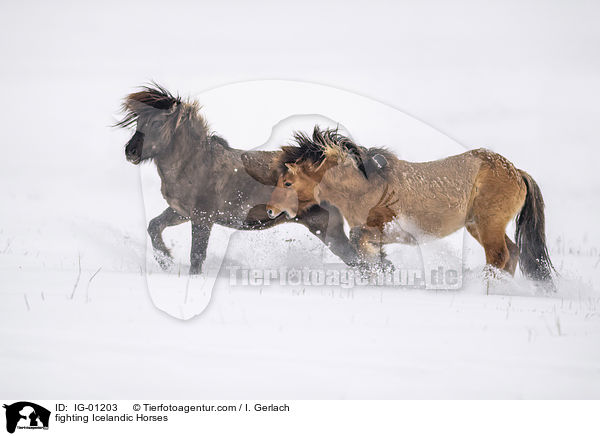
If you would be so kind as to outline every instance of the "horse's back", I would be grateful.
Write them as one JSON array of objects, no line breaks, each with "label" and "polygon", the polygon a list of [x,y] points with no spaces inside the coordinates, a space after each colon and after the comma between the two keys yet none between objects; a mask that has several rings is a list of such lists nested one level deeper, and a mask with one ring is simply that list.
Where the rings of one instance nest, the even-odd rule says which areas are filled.
[{"label": "horse's back", "polygon": [[[480,209],[499,203],[502,208],[512,211],[522,204],[521,198],[523,183],[518,171],[511,162],[502,156],[489,150],[481,148],[435,161],[416,163],[399,161],[396,173],[398,177],[397,185],[401,187],[402,197],[399,213],[409,220],[413,219],[424,232],[439,236],[445,236],[461,228],[467,220],[471,219],[474,204]],[[506,206],[502,200],[510,196],[510,205]]]}]

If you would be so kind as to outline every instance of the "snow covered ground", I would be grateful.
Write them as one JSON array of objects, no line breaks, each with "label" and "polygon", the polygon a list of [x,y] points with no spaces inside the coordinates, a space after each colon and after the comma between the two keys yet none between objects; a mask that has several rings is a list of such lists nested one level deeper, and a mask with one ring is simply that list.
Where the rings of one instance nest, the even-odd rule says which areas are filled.
[{"label": "snow covered ground", "polygon": [[[381,11],[384,5],[329,5],[312,14],[308,5],[293,11],[296,20],[290,25],[288,13],[270,4],[253,5],[251,24],[244,5],[107,5],[96,9],[66,4],[53,10],[43,3],[2,4],[0,16],[3,91],[0,174],[0,398],[22,398],[600,398],[600,233],[598,229],[600,181],[595,167],[600,155],[597,132],[599,80],[597,6],[583,5],[570,9],[560,3],[504,2],[489,10],[468,2],[450,8],[441,2],[431,9],[412,3]],[[189,224],[164,233],[185,273],[165,275],[146,256],[146,223],[163,206],[152,165],[138,169],[125,161],[123,150],[129,132],[111,129],[121,97],[151,77],[200,100],[211,127],[238,148],[275,147],[296,128],[306,129],[315,120],[339,122],[363,145],[387,145],[407,160],[426,160],[481,146],[492,148],[535,176],[546,198],[550,254],[561,275],[557,295],[542,295],[520,277],[486,292],[480,277],[484,252],[467,236],[457,235],[466,270],[461,291],[437,291],[375,287],[334,288],[325,286],[231,286],[227,267],[266,268],[313,266],[332,261],[317,240],[301,227],[290,225],[262,232],[233,232],[218,227],[211,237],[207,269],[220,270],[208,308],[199,316],[183,322],[154,306],[148,288],[173,316],[188,318],[207,296],[194,281],[186,295]],[[157,15],[176,23],[165,37],[144,26]],[[299,79],[354,90],[357,94],[326,86],[288,81],[231,82],[258,78]],[[419,256],[415,248],[398,248],[395,254],[409,260]],[[305,32],[304,21],[322,32]],[[334,12],[339,18],[334,25],[326,18]]]}]

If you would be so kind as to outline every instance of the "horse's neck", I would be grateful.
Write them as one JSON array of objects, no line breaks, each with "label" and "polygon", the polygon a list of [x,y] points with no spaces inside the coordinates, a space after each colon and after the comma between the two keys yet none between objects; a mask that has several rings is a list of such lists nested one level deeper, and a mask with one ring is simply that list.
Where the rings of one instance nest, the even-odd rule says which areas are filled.
[{"label": "horse's neck", "polygon": [[172,183],[180,179],[186,169],[193,161],[196,153],[182,153],[181,151],[176,153],[164,153],[158,156],[154,159],[161,178],[163,182]]},{"label": "horse's neck", "polygon": [[168,152],[162,153],[154,159],[163,184],[170,185],[181,182],[194,176],[194,168],[205,165],[211,158],[207,152],[206,144],[200,143],[194,143],[187,141],[172,144]]},{"label": "horse's neck", "polygon": [[319,192],[319,200],[326,201],[337,207],[348,222],[350,226],[360,225],[365,222],[368,211],[371,206],[368,202],[370,196],[364,195],[368,192],[373,190],[368,180],[362,178],[362,173],[359,178],[351,172],[357,169],[347,168],[334,167],[325,174],[318,186]]}]

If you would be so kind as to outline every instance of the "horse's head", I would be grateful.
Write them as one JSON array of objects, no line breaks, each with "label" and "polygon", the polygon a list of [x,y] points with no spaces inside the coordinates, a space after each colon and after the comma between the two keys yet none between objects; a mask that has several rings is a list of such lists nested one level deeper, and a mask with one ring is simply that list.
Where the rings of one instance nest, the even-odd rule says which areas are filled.
[{"label": "horse's head", "polygon": [[[343,147],[344,153],[350,153],[347,149],[358,155],[358,147],[348,138],[338,133],[336,129],[322,130],[316,125],[311,136],[301,132],[297,132],[293,135],[297,146],[283,146],[277,159],[279,176],[276,189],[272,193],[271,198],[267,206],[267,214],[272,219],[283,213],[292,218],[316,204],[320,204],[319,191],[319,185],[326,172],[340,163],[340,151]],[[364,175],[364,168],[359,160],[358,167]]]},{"label": "horse's head", "polygon": [[282,213],[286,214],[288,218],[294,218],[299,214],[314,205],[320,203],[316,197],[316,192],[319,180],[314,167],[307,163],[298,164],[294,163],[286,163],[285,170],[281,172],[278,178],[277,184],[266,207],[268,215],[272,220]]},{"label": "horse's head", "polygon": [[135,126],[135,132],[130,140],[126,143],[125,152],[127,160],[135,164],[155,157],[172,146],[173,138],[182,121],[183,117],[196,109],[195,104],[183,103],[179,97],[175,97],[163,88],[157,85],[150,87],[144,87],[141,91],[128,95],[125,99],[123,105],[124,118],[115,125],[121,127]]}]

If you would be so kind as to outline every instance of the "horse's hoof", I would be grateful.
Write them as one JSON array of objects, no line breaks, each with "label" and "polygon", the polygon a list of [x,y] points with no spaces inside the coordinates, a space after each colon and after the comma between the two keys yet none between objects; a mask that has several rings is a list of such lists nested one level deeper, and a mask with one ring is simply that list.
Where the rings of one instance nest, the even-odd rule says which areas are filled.
[{"label": "horse's hoof", "polygon": [[372,273],[372,266],[369,262],[361,261],[357,266],[358,273],[361,278],[366,279],[370,277]]},{"label": "horse's hoof", "polygon": [[488,295],[497,291],[497,286],[505,286],[509,282],[512,277],[510,274],[491,265],[487,264],[486,265],[483,270],[483,275],[482,273],[486,294]]},{"label": "horse's hoof", "polygon": [[201,266],[190,266],[189,273],[189,275],[200,275],[201,273]]},{"label": "horse's hoof", "polygon": [[547,280],[538,281],[534,282],[534,286],[537,291],[538,292],[542,295],[552,294],[558,292],[558,289],[556,283],[551,279]]},{"label": "horse's hoof", "polygon": [[392,262],[386,259],[382,260],[372,260],[374,261],[365,260],[361,261],[358,265],[358,269],[361,274],[371,275],[381,273],[392,273],[396,270]]},{"label": "horse's hoof", "polygon": [[377,264],[377,270],[385,274],[391,273],[393,274],[395,270],[395,268],[392,262],[386,259],[381,262]]},{"label": "horse's hoof", "polygon": [[171,271],[174,265],[174,261],[169,255],[163,254],[165,253],[155,251],[154,253],[154,257],[157,262],[162,270],[165,271]]}]

